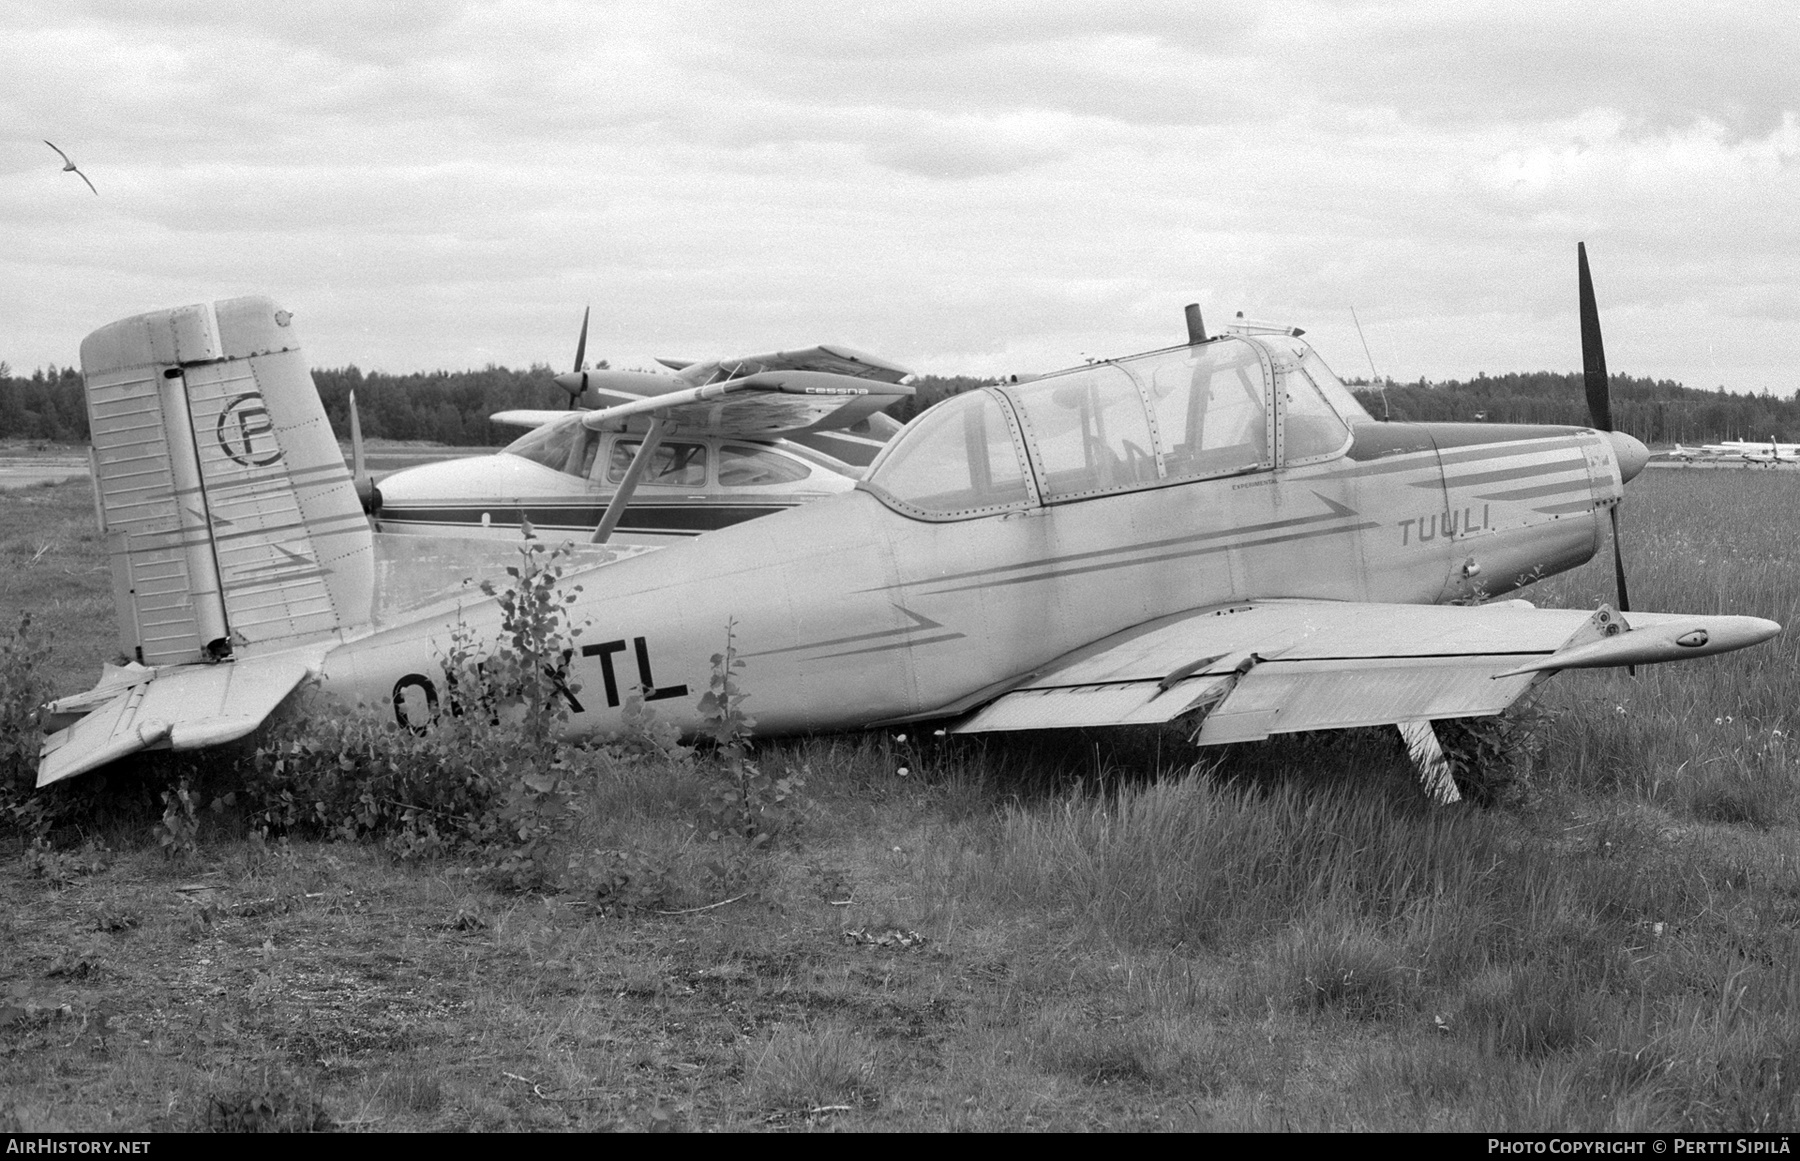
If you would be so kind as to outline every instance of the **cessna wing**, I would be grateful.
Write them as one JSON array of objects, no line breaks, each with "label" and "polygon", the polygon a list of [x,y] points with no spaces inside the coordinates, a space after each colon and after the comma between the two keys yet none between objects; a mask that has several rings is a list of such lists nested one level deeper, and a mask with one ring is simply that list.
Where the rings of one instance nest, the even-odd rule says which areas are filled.
[{"label": "cessna wing", "polygon": [[856,383],[833,371],[784,370],[766,371],[582,413],[582,421],[590,430],[606,430],[633,416],[646,415],[664,420],[668,434],[689,433],[773,440],[796,433],[849,427],[898,400],[913,395],[912,387],[882,382]]},{"label": "cessna wing", "polygon": [[[1776,623],[1753,617],[1668,614],[1539,609],[1522,600],[1471,607],[1398,605],[1312,600],[1270,600],[1195,610],[1152,621],[1069,653],[1011,685],[953,731],[967,732],[1164,722],[1186,713],[1206,710],[1196,741],[1204,744],[1255,741],[1276,733],[1408,723],[1500,713],[1534,684],[1563,669],[1645,664],[1728,651],[1767,639],[1780,630]],[[972,700],[928,716],[968,709]]]},{"label": "cessna wing", "polygon": [[530,429],[539,427],[571,414],[566,410],[548,410],[514,409],[490,414],[489,419],[493,423]]}]

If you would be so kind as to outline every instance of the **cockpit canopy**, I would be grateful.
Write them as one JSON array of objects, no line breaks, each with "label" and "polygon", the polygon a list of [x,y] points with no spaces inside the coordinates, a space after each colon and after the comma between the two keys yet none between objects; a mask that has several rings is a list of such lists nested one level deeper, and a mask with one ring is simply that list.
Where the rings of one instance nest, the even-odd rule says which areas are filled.
[{"label": "cockpit canopy", "polygon": [[1233,336],[1121,360],[1094,364],[1019,384],[985,388],[952,398],[926,412],[888,446],[861,485],[900,511],[926,520],[953,520],[1013,509],[1335,458],[1348,450],[1351,424],[1370,421],[1366,412],[1311,348],[1296,336]]}]

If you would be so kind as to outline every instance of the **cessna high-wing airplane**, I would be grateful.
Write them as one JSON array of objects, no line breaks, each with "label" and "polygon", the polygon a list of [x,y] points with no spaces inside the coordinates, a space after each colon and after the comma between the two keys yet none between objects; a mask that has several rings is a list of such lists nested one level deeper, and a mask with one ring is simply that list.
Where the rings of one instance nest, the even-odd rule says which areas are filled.
[{"label": "cessna high-wing airplane", "polygon": [[[951,397],[911,422],[851,492],[569,575],[582,586],[571,614],[589,625],[565,672],[571,735],[618,731],[633,687],[668,721],[698,730],[697,698],[732,625],[761,732],[773,734],[945,719],[961,732],[1197,720],[1200,744],[1249,741],[1284,732],[1397,724],[1438,795],[1454,797],[1431,721],[1496,713],[1560,670],[1695,658],[1766,641],[1780,626],[1757,617],[1627,612],[1621,568],[1619,610],[1570,611],[1490,599],[1591,558],[1647,450],[1612,430],[1599,326],[1582,253],[1583,349],[1594,428],[1373,422],[1306,343],[1288,334],[1207,335],[1192,309],[1186,345]],[[329,698],[371,704],[420,729],[441,706],[448,635],[461,623],[490,641],[500,633],[497,602],[467,588],[434,595],[420,582],[378,594],[376,548],[286,315],[265,298],[245,298],[142,315],[101,329],[83,343],[99,509],[114,562],[124,647],[140,664],[110,670],[96,689],[49,707],[65,725],[43,743],[40,786],[151,747],[193,750],[247,735],[310,677]],[[668,423],[695,408],[787,410],[795,397],[749,377],[643,402]]]},{"label": "cessna high-wing airplane", "polygon": [[[634,371],[590,370],[583,368],[588,321],[584,315],[573,371],[556,377],[575,404],[600,403],[595,410],[496,412],[492,421],[533,429],[497,454],[446,461],[395,472],[374,483],[355,470],[366,507],[381,532],[518,538],[523,525],[544,536],[660,546],[847,490],[899,425],[879,410],[913,393],[906,369],[843,346],[827,346],[700,363],[664,360],[674,377]],[[704,402],[706,390],[737,381],[787,395],[789,407],[764,404],[754,411],[717,405],[670,408],[667,401],[683,395]]]}]

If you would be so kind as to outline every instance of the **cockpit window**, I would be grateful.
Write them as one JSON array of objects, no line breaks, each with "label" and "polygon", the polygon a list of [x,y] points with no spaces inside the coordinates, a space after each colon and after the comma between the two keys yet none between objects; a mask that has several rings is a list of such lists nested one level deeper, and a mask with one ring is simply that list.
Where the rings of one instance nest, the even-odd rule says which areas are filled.
[{"label": "cockpit window", "polygon": [[797,482],[807,478],[812,472],[807,465],[769,449],[727,444],[720,449],[718,473],[718,482],[723,487],[747,487],[770,486]]},{"label": "cockpit window", "polygon": [[1128,364],[1145,377],[1168,479],[1215,477],[1269,466],[1266,413],[1267,370],[1260,351],[1252,342],[1223,338]]},{"label": "cockpit window", "polygon": [[1367,416],[1305,344],[1269,348],[1262,339],[1233,336],[957,396],[926,412],[891,443],[873,465],[863,487],[904,511],[927,518],[960,519],[1039,502],[1049,504],[1185,481],[1269,470],[1275,462],[1272,416],[1284,415],[1282,452],[1289,463],[1342,455],[1349,442],[1349,424]]},{"label": "cockpit window", "polygon": [[1328,456],[1344,450],[1350,439],[1349,427],[1330,406],[1310,375],[1292,366],[1282,377],[1285,395],[1283,456],[1285,462],[1292,463]]},{"label": "cockpit window", "polygon": [[[707,479],[706,448],[701,444],[666,440],[655,448],[639,485],[691,488],[704,488]],[[612,447],[607,474],[608,483],[615,484],[622,482],[633,458],[642,444],[641,440],[618,439]]]},{"label": "cockpit window", "polygon": [[991,388],[958,395],[932,408],[893,441],[872,467],[864,486],[905,511],[928,518],[959,519],[1027,505],[1033,498],[1027,482],[1024,456],[1004,405]]},{"label": "cockpit window", "polygon": [[1374,421],[1354,395],[1329,368],[1318,354],[1309,347],[1303,345],[1301,367],[1337,414],[1351,424]]},{"label": "cockpit window", "polygon": [[1101,364],[1004,390],[1018,413],[1045,501],[1064,500],[1156,483],[1161,475],[1142,395],[1131,375],[1114,364]]}]

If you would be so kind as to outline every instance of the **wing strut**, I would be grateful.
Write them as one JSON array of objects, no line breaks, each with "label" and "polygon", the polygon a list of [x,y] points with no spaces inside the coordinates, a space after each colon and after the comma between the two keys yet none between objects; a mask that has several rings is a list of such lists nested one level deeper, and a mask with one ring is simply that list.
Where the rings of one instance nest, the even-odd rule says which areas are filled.
[{"label": "wing strut", "polygon": [[593,533],[590,543],[605,544],[618,523],[654,453],[662,440],[668,421],[665,416],[658,414],[653,416],[647,433]]}]

